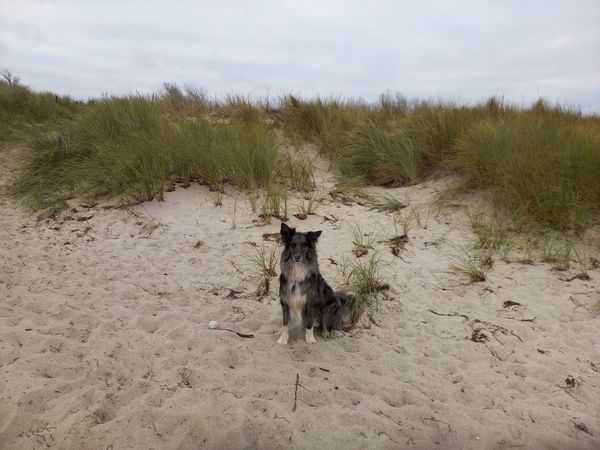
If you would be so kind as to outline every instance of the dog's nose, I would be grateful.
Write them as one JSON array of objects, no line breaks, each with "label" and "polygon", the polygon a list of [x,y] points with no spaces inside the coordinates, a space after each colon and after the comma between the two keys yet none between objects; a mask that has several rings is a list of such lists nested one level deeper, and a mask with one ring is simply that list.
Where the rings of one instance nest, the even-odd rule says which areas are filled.
[{"label": "dog's nose", "polygon": [[298,262],[300,261],[300,255],[295,255],[294,258],[295,261]]}]

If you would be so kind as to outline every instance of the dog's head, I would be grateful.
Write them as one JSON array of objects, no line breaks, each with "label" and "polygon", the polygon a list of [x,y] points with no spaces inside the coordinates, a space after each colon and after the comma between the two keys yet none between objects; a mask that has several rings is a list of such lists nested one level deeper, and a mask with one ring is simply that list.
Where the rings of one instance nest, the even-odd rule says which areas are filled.
[{"label": "dog's head", "polygon": [[284,223],[281,223],[281,237],[285,247],[283,254],[283,258],[286,262],[303,263],[312,262],[317,260],[316,246],[318,239],[322,232],[323,231],[297,232],[295,228],[291,228]]}]

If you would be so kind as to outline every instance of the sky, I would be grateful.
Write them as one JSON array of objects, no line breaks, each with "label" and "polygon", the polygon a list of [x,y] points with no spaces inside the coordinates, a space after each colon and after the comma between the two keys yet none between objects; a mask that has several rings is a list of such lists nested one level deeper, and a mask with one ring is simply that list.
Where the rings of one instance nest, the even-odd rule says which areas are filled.
[{"label": "sky", "polygon": [[255,99],[276,98],[285,93],[306,96],[357,98],[373,101],[382,93],[399,93],[407,97],[473,103],[496,95],[523,106],[540,97],[587,112],[600,112],[600,1],[427,0],[409,1],[274,1],[111,1],[56,1],[0,0],[0,66],[12,70],[24,83],[38,90],[48,90],[82,99],[105,95],[155,92],[166,82],[196,86],[217,97],[235,93]]}]

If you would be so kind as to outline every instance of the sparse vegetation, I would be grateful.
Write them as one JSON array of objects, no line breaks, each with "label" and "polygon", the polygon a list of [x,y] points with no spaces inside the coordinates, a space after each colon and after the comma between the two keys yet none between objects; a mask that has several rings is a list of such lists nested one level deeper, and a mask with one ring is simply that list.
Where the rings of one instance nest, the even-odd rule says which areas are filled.
[{"label": "sparse vegetation", "polygon": [[298,206],[299,212],[295,216],[301,220],[306,219],[310,215],[314,215],[317,207],[323,199],[315,195],[313,195],[302,199]]},{"label": "sparse vegetation", "polygon": [[507,227],[501,221],[497,220],[486,221],[483,213],[477,213],[473,214],[470,214],[471,225],[476,238],[475,248],[484,249],[499,250],[505,248],[510,248],[511,244],[511,239]]},{"label": "sparse vegetation", "polygon": [[396,198],[391,196],[379,195],[381,196],[369,196],[368,199],[371,203],[371,208],[379,211],[386,212],[396,212],[402,209],[407,207],[407,205]]},{"label": "sparse vegetation", "polygon": [[542,242],[541,247],[541,260],[547,263],[551,263],[555,265],[554,267],[566,269],[569,265],[569,263],[571,258],[572,246],[565,242],[561,243],[555,240],[549,239]]},{"label": "sparse vegetation", "polygon": [[295,190],[305,192],[309,192],[315,189],[315,184],[313,172],[313,165],[307,155],[294,154],[289,151],[283,151],[278,166],[278,171],[281,183],[285,185],[291,190]]},{"label": "sparse vegetation", "polygon": [[474,256],[464,249],[462,249],[459,253],[451,256],[449,268],[452,273],[467,277],[472,282],[481,282],[486,280],[486,267],[491,266],[489,253],[484,253],[482,258]]},{"label": "sparse vegetation", "polygon": [[375,236],[371,233],[365,233],[360,226],[357,225],[352,228],[353,243],[354,247],[353,252],[356,257],[359,258],[362,256],[367,255],[370,249],[373,249],[373,245],[375,240]]},{"label": "sparse vegetation", "polygon": [[394,225],[396,229],[396,234],[398,234],[397,229],[397,225],[400,224],[402,228],[402,235],[409,237],[408,236],[413,218],[412,214],[408,213],[403,215],[399,213],[394,216]]},{"label": "sparse vegetation", "polygon": [[272,186],[265,191],[262,202],[260,211],[260,215],[265,221],[269,221],[272,216],[280,219],[283,221],[287,220],[288,208],[288,193],[286,188],[281,186]]},{"label": "sparse vegetation", "polygon": [[222,206],[224,197],[224,190],[222,186],[218,186],[211,189],[210,193],[210,197],[212,201],[215,206]]},{"label": "sparse vegetation", "polygon": [[270,289],[270,280],[277,275],[276,271],[277,257],[277,245],[271,245],[268,249],[264,244],[259,248],[254,248],[254,253],[251,257],[251,261],[259,277],[259,280],[257,290],[257,295],[260,297],[267,295]]},{"label": "sparse vegetation", "polygon": [[593,318],[600,316],[600,300],[598,300],[592,308],[591,314]]}]

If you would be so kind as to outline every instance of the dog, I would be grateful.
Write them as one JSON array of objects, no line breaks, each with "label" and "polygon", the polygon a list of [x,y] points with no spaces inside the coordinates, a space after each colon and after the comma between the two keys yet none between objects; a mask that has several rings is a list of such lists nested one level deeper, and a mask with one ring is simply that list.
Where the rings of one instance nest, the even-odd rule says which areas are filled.
[{"label": "dog", "polygon": [[348,302],[353,293],[349,291],[340,291],[334,292],[322,276],[319,270],[316,246],[322,231],[299,232],[282,222],[280,233],[284,247],[280,262],[280,284],[279,293],[283,316],[283,325],[278,344],[287,345],[289,337],[289,326],[299,327],[305,326],[305,340],[307,344],[317,343],[314,334],[314,326],[320,326],[323,337],[327,338],[331,334],[341,331]]}]

